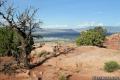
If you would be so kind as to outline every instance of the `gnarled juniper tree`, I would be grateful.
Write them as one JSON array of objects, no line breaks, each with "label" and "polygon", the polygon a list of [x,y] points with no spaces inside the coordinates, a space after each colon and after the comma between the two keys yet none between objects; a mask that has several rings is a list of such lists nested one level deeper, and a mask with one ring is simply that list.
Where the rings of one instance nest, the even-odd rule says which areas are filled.
[{"label": "gnarled juniper tree", "polygon": [[37,20],[36,19],[35,17],[37,10],[32,8],[26,9],[22,12],[20,12],[18,13],[13,6],[8,6],[8,4],[7,0],[0,0],[0,24],[5,27],[6,27],[10,30],[14,31],[16,34],[17,32],[17,34],[20,39],[20,46],[18,46],[18,49],[21,50],[20,57],[19,57],[20,62],[24,64],[24,68],[25,67],[29,68],[30,67],[29,63],[28,56],[32,49],[32,46],[34,42],[33,40],[32,33],[34,29],[39,27],[39,25],[41,22]]}]

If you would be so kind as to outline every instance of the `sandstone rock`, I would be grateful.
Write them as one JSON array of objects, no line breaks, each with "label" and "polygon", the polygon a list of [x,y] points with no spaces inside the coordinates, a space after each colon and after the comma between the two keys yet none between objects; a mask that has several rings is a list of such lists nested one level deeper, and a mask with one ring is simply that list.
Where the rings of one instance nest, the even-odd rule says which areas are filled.
[{"label": "sandstone rock", "polygon": [[104,45],[106,47],[110,49],[115,49],[120,50],[120,33],[116,33],[116,34],[111,35],[107,37],[106,38]]}]

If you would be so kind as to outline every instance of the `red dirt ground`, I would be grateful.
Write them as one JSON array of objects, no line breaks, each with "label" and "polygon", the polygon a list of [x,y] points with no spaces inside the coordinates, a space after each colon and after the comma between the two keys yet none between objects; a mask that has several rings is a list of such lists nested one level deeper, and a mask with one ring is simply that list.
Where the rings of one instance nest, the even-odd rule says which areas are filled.
[{"label": "red dirt ground", "polygon": [[[31,71],[25,70],[25,72],[23,73],[21,73],[14,75],[11,76],[5,75],[2,73],[0,73],[0,80],[39,80],[36,78],[41,77],[42,79],[43,80],[59,80],[59,78],[62,74],[66,76],[69,76],[70,74],[69,80],[92,80],[92,77],[95,76],[108,76],[113,77],[111,76],[116,76],[120,77],[120,70],[110,73],[105,72],[103,69],[104,63],[108,61],[118,61],[116,62],[120,63],[120,51],[118,50],[114,50],[110,49],[100,48],[92,46],[82,46],[80,47],[76,47],[75,50],[74,50],[69,53],[65,55],[61,55],[57,57],[52,58],[47,61],[43,64],[42,65],[30,70]],[[4,62],[10,62],[8,61],[13,60],[7,57],[1,58],[0,56],[0,64]],[[51,51],[51,44],[43,46],[42,50],[45,50]],[[36,50],[32,52],[36,52],[36,54],[41,51],[41,49],[34,49]],[[28,71],[31,74],[29,75],[28,76]]]}]

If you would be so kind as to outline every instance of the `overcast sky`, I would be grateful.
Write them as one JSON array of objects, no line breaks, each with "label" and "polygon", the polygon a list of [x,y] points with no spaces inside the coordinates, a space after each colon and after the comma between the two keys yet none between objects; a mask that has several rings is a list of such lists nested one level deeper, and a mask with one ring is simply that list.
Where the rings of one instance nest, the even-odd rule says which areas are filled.
[{"label": "overcast sky", "polygon": [[94,26],[98,25],[111,26],[120,26],[120,0],[11,0],[18,9],[22,10],[29,6],[33,6],[35,8],[39,8],[37,19],[38,17],[43,23],[43,27],[48,28],[79,28],[87,26]]}]

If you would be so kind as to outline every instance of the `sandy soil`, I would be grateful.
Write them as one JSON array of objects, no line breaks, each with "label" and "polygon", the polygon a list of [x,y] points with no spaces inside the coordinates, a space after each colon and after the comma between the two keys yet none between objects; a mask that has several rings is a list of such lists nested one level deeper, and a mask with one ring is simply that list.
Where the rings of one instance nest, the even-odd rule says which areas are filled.
[{"label": "sandy soil", "polygon": [[[69,80],[91,80],[93,76],[108,76],[113,77],[111,76],[116,76],[120,77],[120,70],[110,73],[105,72],[103,68],[105,62],[110,61],[118,61],[116,62],[120,63],[120,51],[116,50],[101,48],[100,48],[93,46],[85,46],[77,47],[73,44],[61,44],[64,46],[74,46],[75,48],[76,49],[72,51],[65,55],[61,55],[57,57],[52,58],[47,61],[42,65],[35,68],[29,71],[33,74],[30,75],[38,76],[42,77],[42,80],[58,80],[58,79],[62,74],[68,76],[69,76]],[[32,50],[32,54],[36,53],[36,54],[43,50],[45,50],[51,52],[53,51],[53,45],[55,45],[56,44],[47,43],[47,44],[42,47],[43,48],[38,48],[33,51]],[[20,76],[19,75],[19,79],[18,76],[14,80],[29,80],[29,76],[26,77],[28,78],[24,78]],[[1,79],[2,74],[1,73],[0,80],[6,80],[9,78],[5,79]],[[12,80],[13,80],[13,78],[11,79]],[[35,80],[34,78],[33,80]],[[9,79],[10,80],[10,77]]]}]

